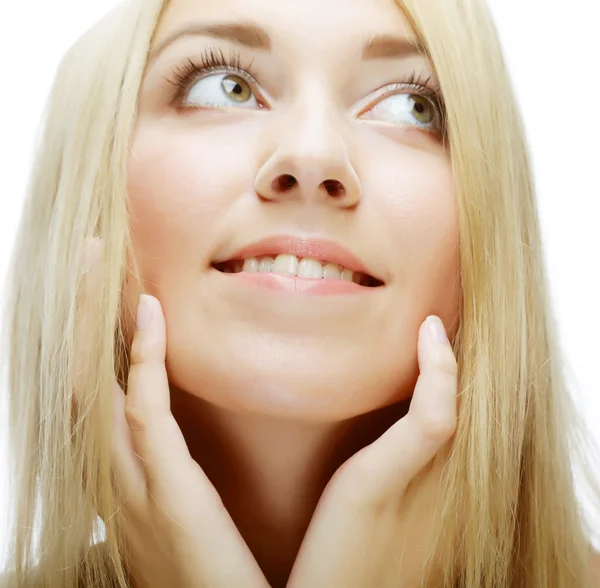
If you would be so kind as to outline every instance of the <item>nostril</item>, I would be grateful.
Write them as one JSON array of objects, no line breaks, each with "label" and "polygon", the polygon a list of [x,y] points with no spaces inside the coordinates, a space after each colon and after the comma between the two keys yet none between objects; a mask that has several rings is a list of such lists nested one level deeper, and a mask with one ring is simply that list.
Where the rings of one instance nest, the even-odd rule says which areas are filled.
[{"label": "nostril", "polygon": [[345,193],[345,189],[342,183],[336,180],[324,180],[323,184],[329,196],[334,197],[342,197]]},{"label": "nostril", "polygon": [[276,192],[286,192],[292,189],[296,186],[297,182],[296,178],[294,176],[287,174],[282,174],[273,182],[273,186]]}]

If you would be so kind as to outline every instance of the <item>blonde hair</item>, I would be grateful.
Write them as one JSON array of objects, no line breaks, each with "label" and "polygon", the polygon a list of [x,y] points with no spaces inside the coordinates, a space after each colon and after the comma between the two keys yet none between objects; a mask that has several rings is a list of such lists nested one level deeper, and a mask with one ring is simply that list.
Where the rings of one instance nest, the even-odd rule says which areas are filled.
[{"label": "blonde hair", "polygon": [[[459,365],[459,424],[442,477],[443,516],[437,539],[435,559],[441,567],[444,585],[471,588],[571,588],[589,585],[590,540],[593,536],[577,499],[572,470],[578,466],[600,513],[600,487],[589,464],[595,447],[565,387],[560,349],[551,315],[532,180],[522,126],[493,23],[482,0],[405,0],[401,6],[426,46],[441,83],[447,110],[447,130],[459,213],[462,299],[455,347]],[[45,117],[45,125],[12,264],[5,323],[8,354],[12,489],[16,502],[11,537],[12,586],[58,588],[128,586],[118,500],[111,482],[109,451],[112,387],[115,370],[124,384],[127,373],[127,347],[121,325],[126,309],[122,292],[133,254],[128,225],[126,174],[130,140],[134,131],[138,94],[152,37],[167,0],[127,0],[78,41],[60,65]],[[74,374],[76,299],[80,281],[80,253],[89,234],[101,237],[104,241],[100,285],[89,310],[98,318],[88,334],[90,361],[83,374]],[[101,549],[90,549],[101,512],[106,536]],[[85,393],[72,412],[74,376],[83,377]]]}]

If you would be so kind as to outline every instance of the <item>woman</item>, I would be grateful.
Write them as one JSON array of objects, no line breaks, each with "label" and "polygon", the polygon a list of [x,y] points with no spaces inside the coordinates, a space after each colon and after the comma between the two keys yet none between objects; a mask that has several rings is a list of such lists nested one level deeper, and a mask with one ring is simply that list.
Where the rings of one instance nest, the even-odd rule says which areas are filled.
[{"label": "woman", "polygon": [[[594,586],[590,534],[579,508],[571,474],[573,457],[586,469],[587,447],[564,385],[548,298],[530,170],[519,117],[491,20],[482,0],[379,0],[278,2],[274,0],[129,0],[84,36],[64,59],[55,83],[12,271],[12,300],[7,308],[14,480],[18,498],[13,537],[14,586],[350,587],[443,586],[524,588]],[[588,467],[592,497],[600,494]]]}]

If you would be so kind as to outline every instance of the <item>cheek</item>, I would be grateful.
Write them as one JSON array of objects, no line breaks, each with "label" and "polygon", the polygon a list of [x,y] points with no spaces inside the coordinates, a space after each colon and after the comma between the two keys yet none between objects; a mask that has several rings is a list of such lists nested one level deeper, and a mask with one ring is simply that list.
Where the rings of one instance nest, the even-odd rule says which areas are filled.
[{"label": "cheek", "polygon": [[129,162],[128,187],[131,215],[131,230],[145,278],[156,280],[163,271],[178,272],[182,265],[203,263],[208,255],[208,249],[214,241],[214,234],[225,211],[246,186],[243,178],[249,178],[243,167],[249,164],[244,145],[236,144],[208,128],[200,131],[191,124],[184,126],[185,121],[169,126],[159,123],[140,125],[136,134]]},{"label": "cheek", "polygon": [[420,308],[426,313],[438,313],[448,328],[455,319],[458,311],[459,291],[459,236],[457,211],[450,158],[441,150],[406,150],[399,155],[394,151],[378,159],[372,179],[378,205],[376,213],[378,225],[385,231],[386,241],[394,253],[390,260],[399,291],[411,299],[413,311],[418,315]]}]

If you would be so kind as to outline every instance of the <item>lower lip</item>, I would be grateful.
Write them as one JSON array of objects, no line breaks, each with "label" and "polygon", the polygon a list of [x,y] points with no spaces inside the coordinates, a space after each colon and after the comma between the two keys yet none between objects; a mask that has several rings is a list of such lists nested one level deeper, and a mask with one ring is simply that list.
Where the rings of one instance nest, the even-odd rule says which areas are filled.
[{"label": "lower lip", "polygon": [[225,273],[218,272],[226,278],[241,284],[253,285],[288,294],[303,295],[332,296],[364,294],[371,292],[377,289],[358,285],[354,282],[340,279],[318,279],[300,278],[293,276],[286,276],[272,273],[254,272]]}]

